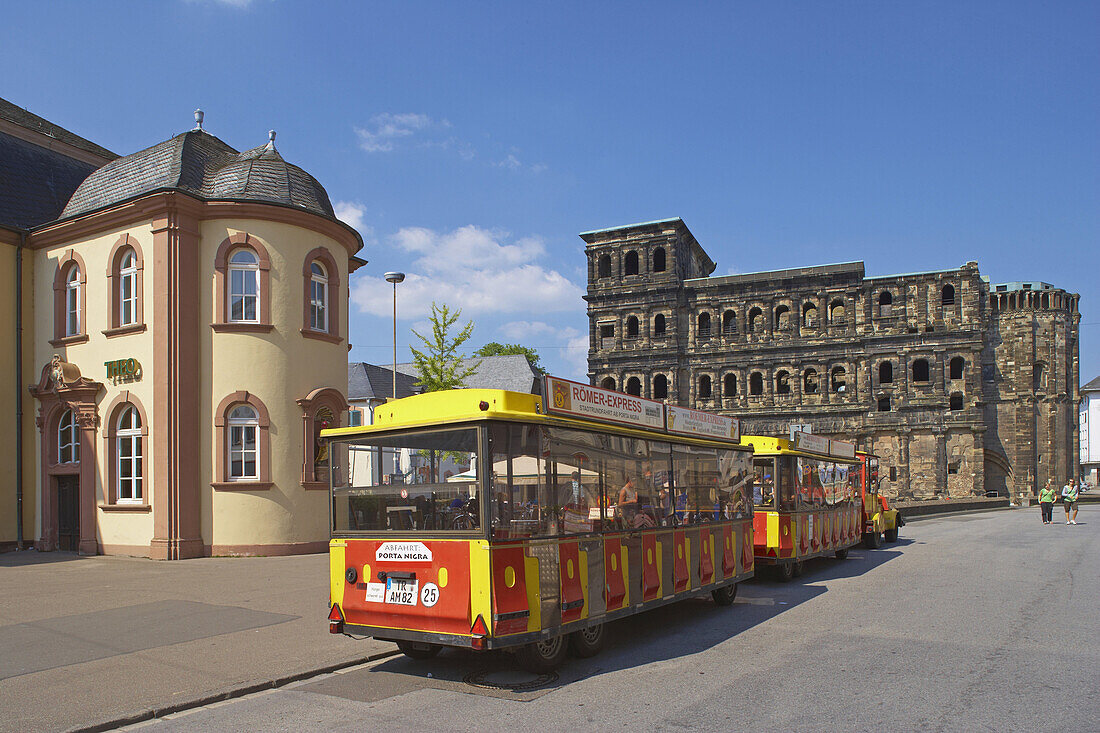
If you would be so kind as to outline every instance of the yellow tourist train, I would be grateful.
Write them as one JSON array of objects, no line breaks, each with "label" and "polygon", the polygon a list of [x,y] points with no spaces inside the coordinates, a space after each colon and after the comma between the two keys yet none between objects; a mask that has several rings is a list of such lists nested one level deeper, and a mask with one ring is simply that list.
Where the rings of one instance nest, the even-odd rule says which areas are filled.
[{"label": "yellow tourist train", "polygon": [[545,376],[543,395],[471,389],[426,393],[376,407],[373,425],[323,431],[330,448],[330,630],[392,640],[409,656],[428,659],[445,646],[514,650],[521,665],[536,672],[552,669],[571,651],[578,656],[592,656],[603,646],[607,621],[705,593],[724,606],[733,603],[738,583],[753,573],[752,447],[741,444],[738,420]]},{"label": "yellow tourist train", "polygon": [[753,447],[754,493],[754,550],[756,564],[769,566],[781,580],[787,580],[802,573],[804,561],[829,554],[844,559],[850,548],[863,540],[863,530],[859,483],[861,474],[854,444],[803,432],[794,432],[792,438],[760,436],[744,436],[741,443]]}]

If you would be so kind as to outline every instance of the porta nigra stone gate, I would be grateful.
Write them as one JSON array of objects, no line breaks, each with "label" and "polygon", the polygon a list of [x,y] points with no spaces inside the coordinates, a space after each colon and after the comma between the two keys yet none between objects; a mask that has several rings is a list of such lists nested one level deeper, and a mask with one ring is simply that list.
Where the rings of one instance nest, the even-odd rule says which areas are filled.
[{"label": "porta nigra stone gate", "polygon": [[679,218],[584,233],[588,263],[589,379],[595,385],[740,418],[744,434],[786,435],[791,424],[810,424],[814,433],[850,440],[880,458],[886,496],[926,498],[942,495],[1033,494],[1051,478],[1058,484],[1078,474],[1078,295],[1035,281],[990,285],[974,261],[946,270],[868,278],[862,261],[711,278],[716,265]]}]

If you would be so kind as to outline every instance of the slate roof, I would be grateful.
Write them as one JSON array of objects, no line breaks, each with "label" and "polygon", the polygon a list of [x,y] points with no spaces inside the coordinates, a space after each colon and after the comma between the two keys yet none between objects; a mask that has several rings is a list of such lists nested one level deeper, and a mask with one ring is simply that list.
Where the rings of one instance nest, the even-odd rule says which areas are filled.
[{"label": "slate roof", "polygon": [[[348,401],[379,399],[386,399],[391,397],[393,393],[393,370],[366,363],[349,363],[348,368]],[[398,371],[397,378],[397,397],[401,398],[420,393],[421,389],[415,385],[416,378]]]},{"label": "slate roof", "polygon": [[95,165],[70,158],[57,151],[47,149],[0,131],[0,226],[16,229],[28,229],[58,218],[70,197],[82,182],[96,169]]},{"label": "slate roof", "polygon": [[[524,355],[501,355],[489,357],[476,357],[462,360],[463,370],[480,362],[474,374],[466,380],[466,388],[496,389],[539,394],[541,389],[538,376]],[[412,363],[397,363],[397,371],[416,376],[416,369]]]},{"label": "slate roof", "polygon": [[116,154],[63,128],[20,107],[0,97],[0,119],[6,120],[26,129],[55,139],[59,141],[109,160],[119,157]]},{"label": "slate roof", "polygon": [[256,201],[301,209],[332,219],[336,218],[327,194],[319,182],[302,169],[286,162],[271,143],[241,153],[204,130],[191,130],[149,148],[115,160],[90,175],[76,191],[62,213],[62,219],[109,207],[148,193],[163,190],[179,190],[205,200]]},{"label": "slate roof", "polygon": [[[71,157],[60,150],[49,148],[35,143],[0,131],[0,226],[13,229],[28,229],[58,218],[72,194],[97,166]],[[44,136],[107,159],[117,158],[115,154],[9,102],[0,97],[0,119],[23,128],[38,135]]]},{"label": "slate roof", "polygon": [[1080,388],[1080,391],[1100,391],[1100,376],[1098,376]]}]

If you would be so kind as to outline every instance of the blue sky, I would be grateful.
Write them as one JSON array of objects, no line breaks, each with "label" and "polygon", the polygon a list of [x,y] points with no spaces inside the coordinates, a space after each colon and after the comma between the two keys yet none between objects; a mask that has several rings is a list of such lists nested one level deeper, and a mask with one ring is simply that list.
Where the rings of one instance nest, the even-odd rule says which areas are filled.
[{"label": "blue sky", "polygon": [[123,155],[191,128],[194,108],[204,108],[208,130],[239,150],[261,145],[273,127],[280,153],[321,180],[341,215],[364,234],[368,264],[352,279],[351,358],[385,364],[391,357],[391,290],[380,275],[395,268],[410,274],[398,292],[399,359],[408,359],[408,331],[423,320],[433,298],[458,308],[476,324],[472,344],[514,340],[537,348],[552,373],[583,380],[587,339],[582,231],[680,215],[718,264],[717,275],[863,259],[869,275],[951,268],[975,259],[991,281],[1042,280],[1082,295],[1081,379],[1100,376],[1100,2],[578,2],[535,3],[214,1],[6,3],[0,31],[1,96]]}]

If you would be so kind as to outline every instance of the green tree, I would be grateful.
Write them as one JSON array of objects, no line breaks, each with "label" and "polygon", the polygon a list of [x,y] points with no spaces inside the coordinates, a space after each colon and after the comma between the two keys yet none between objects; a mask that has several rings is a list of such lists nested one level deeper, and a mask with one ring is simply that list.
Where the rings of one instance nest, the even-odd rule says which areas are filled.
[{"label": "green tree", "polygon": [[522,355],[526,356],[533,369],[540,375],[547,373],[540,362],[540,357],[535,349],[517,344],[501,344],[497,342],[489,342],[476,351],[476,355],[484,357],[503,355]]},{"label": "green tree", "polygon": [[425,392],[439,391],[463,387],[465,380],[475,372],[480,362],[464,369],[458,351],[459,347],[471,337],[474,325],[472,321],[467,323],[458,334],[452,338],[449,332],[461,315],[461,308],[452,312],[446,304],[438,306],[433,301],[431,309],[432,336],[428,338],[413,329],[413,334],[425,344],[422,350],[410,346],[413,356],[414,366],[419,376],[418,385],[423,387]]}]

